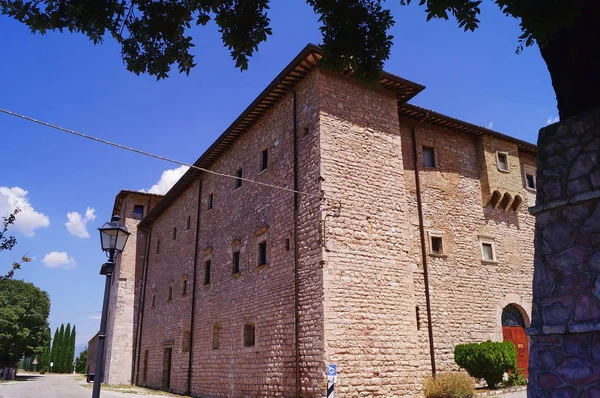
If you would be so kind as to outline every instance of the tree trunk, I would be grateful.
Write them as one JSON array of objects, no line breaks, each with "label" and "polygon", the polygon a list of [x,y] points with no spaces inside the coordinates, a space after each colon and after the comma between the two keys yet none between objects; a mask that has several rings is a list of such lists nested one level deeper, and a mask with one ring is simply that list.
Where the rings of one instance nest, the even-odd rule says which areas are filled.
[{"label": "tree trunk", "polygon": [[529,398],[570,397],[600,397],[600,107],[540,130],[538,143],[537,202],[531,212],[536,215],[535,244],[535,264],[533,286],[533,307],[531,328],[527,331],[531,338],[529,372],[530,378],[528,394]]},{"label": "tree trunk", "polygon": [[600,107],[600,2],[596,0],[589,0],[584,2],[580,15],[573,23],[562,28],[545,43],[540,44],[541,54],[547,65],[557,98],[558,108],[561,120],[576,116]]}]

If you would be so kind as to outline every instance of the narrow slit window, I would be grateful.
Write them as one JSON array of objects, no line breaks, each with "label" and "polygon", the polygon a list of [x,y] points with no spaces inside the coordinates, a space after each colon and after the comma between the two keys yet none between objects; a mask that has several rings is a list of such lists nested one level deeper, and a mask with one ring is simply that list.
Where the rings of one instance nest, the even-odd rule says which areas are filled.
[{"label": "narrow slit window", "polygon": [[213,209],[214,203],[214,195],[215,194],[211,193],[208,195],[207,204],[207,211],[209,211]]},{"label": "narrow slit window", "polygon": [[268,149],[264,149],[261,153],[261,165],[260,170],[261,172],[267,170],[268,166]]},{"label": "narrow slit window", "polygon": [[140,205],[134,205],[133,214],[133,218],[137,220],[142,220],[144,215],[144,206]]},{"label": "narrow slit window", "polygon": [[151,308],[154,308],[156,303],[156,295],[154,292],[152,295]]},{"label": "narrow slit window", "polygon": [[157,240],[156,249],[156,254],[159,254],[160,252],[160,240]]},{"label": "narrow slit window", "polygon": [[215,349],[219,349],[220,343],[220,329],[219,325],[215,325],[217,324],[213,325],[212,338],[212,349],[217,350]]},{"label": "narrow slit window", "polygon": [[525,183],[527,188],[531,190],[535,190],[537,189],[536,178],[536,171],[535,169],[531,167],[525,166],[524,172],[525,174]]},{"label": "narrow slit window", "polygon": [[238,189],[242,187],[243,179],[242,181],[243,175],[243,169],[241,168],[236,171],[236,172],[235,187],[235,189]]},{"label": "narrow slit window", "polygon": [[508,154],[504,152],[497,152],[497,166],[500,171],[509,171],[508,156]]},{"label": "narrow slit window", "polygon": [[418,332],[421,328],[420,319],[420,310],[419,306],[417,306],[415,307],[416,323],[417,330]]},{"label": "narrow slit window", "polygon": [[173,286],[169,286],[168,291],[168,301],[171,301],[173,297]]},{"label": "narrow slit window", "polygon": [[189,230],[191,226],[191,216],[188,216],[187,219],[186,226],[186,230]]},{"label": "narrow slit window", "polygon": [[260,266],[268,264],[267,253],[267,242],[265,241],[260,243],[259,242],[258,259],[258,266]]},{"label": "narrow slit window", "polygon": [[426,167],[432,167],[432,168],[436,167],[435,157],[435,153],[434,148],[424,146],[422,147],[423,165]]},{"label": "narrow slit window", "polygon": [[291,248],[291,243],[289,238],[286,238],[285,241],[285,245],[286,251],[289,251]]},{"label": "narrow slit window", "polygon": [[183,332],[182,345],[182,352],[189,352],[191,347],[191,331],[187,330]]},{"label": "narrow slit window", "polygon": [[212,262],[213,261],[209,260],[205,262],[204,285],[209,285],[211,281],[211,270]]},{"label": "narrow slit window", "polygon": [[240,252],[239,250],[233,252],[232,261],[232,273],[235,275],[240,274]]},{"label": "narrow slit window", "polygon": [[493,247],[492,243],[486,242],[482,242],[482,259],[486,261],[494,261],[495,259]]},{"label": "narrow slit window", "polygon": [[172,239],[175,240],[177,239],[177,228],[175,227],[173,228]]},{"label": "narrow slit window", "polygon": [[182,295],[186,295],[187,293],[188,284],[188,280],[187,279],[183,281],[182,294]]},{"label": "narrow slit window", "polygon": [[250,347],[255,346],[255,338],[256,340],[255,331],[255,325],[253,324],[246,324],[245,326],[244,324],[243,337],[243,342],[245,347]]}]

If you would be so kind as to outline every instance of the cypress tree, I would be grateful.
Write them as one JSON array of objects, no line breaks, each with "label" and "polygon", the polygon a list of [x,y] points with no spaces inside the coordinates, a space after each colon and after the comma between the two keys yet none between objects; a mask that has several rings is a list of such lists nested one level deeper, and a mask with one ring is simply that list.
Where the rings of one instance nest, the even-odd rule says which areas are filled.
[{"label": "cypress tree", "polygon": [[73,364],[75,359],[76,339],[76,327],[77,326],[73,325],[71,336],[70,348],[69,355],[69,373],[73,371]]},{"label": "cypress tree", "polygon": [[57,343],[57,351],[55,356],[55,360],[54,364],[56,368],[56,372],[58,373],[62,373],[62,366],[61,368],[63,353],[63,346],[65,331],[64,324],[61,324],[59,331]]},{"label": "cypress tree", "polygon": [[70,367],[68,363],[70,362],[69,358],[68,358],[70,350],[71,332],[71,326],[69,322],[66,326],[62,342],[62,348],[60,362],[61,369],[61,373],[66,373]]},{"label": "cypress tree", "polygon": [[50,356],[51,348],[51,344],[50,340],[49,340],[40,358],[37,368],[37,370],[42,371],[47,371],[49,367]]},{"label": "cypress tree", "polygon": [[[48,370],[50,370],[50,363],[54,362],[54,365],[56,365],[56,361],[58,350],[58,346],[57,346],[59,339],[59,330],[57,327],[54,336],[52,340],[52,345],[48,364]],[[52,371],[55,371],[55,368],[53,366]]]}]

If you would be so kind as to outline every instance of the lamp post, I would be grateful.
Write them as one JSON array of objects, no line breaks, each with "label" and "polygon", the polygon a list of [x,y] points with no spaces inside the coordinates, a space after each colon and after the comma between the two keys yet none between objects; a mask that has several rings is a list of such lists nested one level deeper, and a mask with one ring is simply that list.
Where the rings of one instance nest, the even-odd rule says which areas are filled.
[{"label": "lamp post", "polygon": [[122,252],[124,248],[129,235],[130,235],[126,228],[120,224],[121,219],[118,215],[114,215],[109,222],[105,223],[99,230],[101,239],[101,246],[103,251],[105,251],[108,257],[108,261],[101,267],[100,274],[106,276],[104,296],[100,328],[98,336],[96,362],[95,366],[92,398],[99,398],[101,385],[103,377],[103,362],[104,346],[106,335],[106,327],[112,275],[114,270],[116,256]]}]

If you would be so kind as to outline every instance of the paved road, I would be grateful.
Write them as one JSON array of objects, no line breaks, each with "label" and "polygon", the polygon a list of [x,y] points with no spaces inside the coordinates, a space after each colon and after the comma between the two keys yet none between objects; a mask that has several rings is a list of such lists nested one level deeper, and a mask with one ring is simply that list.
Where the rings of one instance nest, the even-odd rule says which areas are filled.
[{"label": "paved road", "polygon": [[[73,375],[47,375],[29,375],[22,377],[26,380],[0,384],[0,398],[38,398],[42,397],[47,398],[90,398],[92,393],[91,389],[81,386]],[[102,398],[160,398],[160,395],[137,394],[132,394],[103,390],[101,394]]]}]

